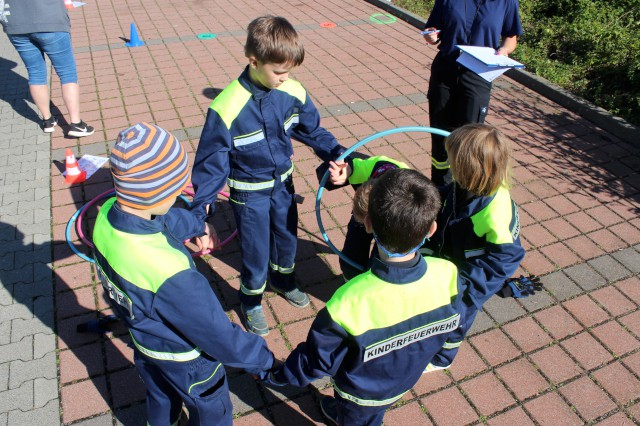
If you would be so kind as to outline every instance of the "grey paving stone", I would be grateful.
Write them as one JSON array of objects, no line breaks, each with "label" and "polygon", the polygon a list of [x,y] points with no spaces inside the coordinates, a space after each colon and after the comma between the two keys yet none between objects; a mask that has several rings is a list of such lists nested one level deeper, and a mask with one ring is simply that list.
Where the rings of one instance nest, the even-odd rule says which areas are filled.
[{"label": "grey paving stone", "polygon": [[622,264],[628,269],[634,273],[640,273],[640,253],[632,248],[628,248],[614,253],[612,255],[616,260]]},{"label": "grey paving stone", "polygon": [[42,333],[33,335],[33,358],[37,360],[37,359],[41,358],[51,352],[55,352],[56,348],[56,336],[54,333],[48,334],[40,334]]},{"label": "grey paving stone", "polygon": [[48,296],[53,294],[53,286],[50,275],[48,280],[44,279],[35,282],[16,284],[13,288],[13,296],[16,302],[25,303],[37,297],[44,296]]},{"label": "grey paving stone", "polygon": [[605,255],[587,262],[597,271],[602,275],[610,282],[614,282],[630,276],[631,272],[609,255]]},{"label": "grey paving stone", "polygon": [[[548,291],[543,291],[535,293],[537,294],[525,298],[517,299],[528,312],[534,312],[551,306],[555,304],[555,301]],[[543,276],[541,280],[544,286],[546,284],[545,279]]]},{"label": "grey paving stone", "polygon": [[[34,408],[42,408],[51,401],[58,401],[58,384],[57,373],[53,378],[49,379],[41,377],[36,378],[34,381]],[[55,361],[54,364],[55,367]]]},{"label": "grey paving stone", "polygon": [[146,417],[146,409],[144,403],[140,403],[124,409],[120,409],[115,411],[114,415],[116,418],[116,426],[147,426]]},{"label": "grey paving stone", "polygon": [[33,340],[32,336],[27,336],[20,341],[7,344],[0,346],[0,363],[8,362],[14,360],[19,360],[28,361],[33,359],[32,352],[33,344]]},{"label": "grey paving stone", "polygon": [[20,410],[25,411],[33,409],[33,381],[25,382],[25,383],[18,388],[0,392],[0,412],[7,412],[13,410]]},{"label": "grey paving stone", "polygon": [[365,112],[373,110],[373,107],[368,103],[364,101],[360,101],[350,104],[350,108],[356,113],[363,112]]},{"label": "grey paving stone", "polygon": [[187,134],[188,139],[192,140],[195,139],[199,139],[201,135],[203,127],[201,126],[196,126],[198,127],[193,127],[185,129]]},{"label": "grey paving stone", "polygon": [[308,392],[306,388],[302,388],[294,386],[270,387],[261,385],[263,393],[267,399],[268,403],[273,403],[279,401],[283,401],[292,399],[304,393]]},{"label": "grey paving stone", "polygon": [[7,253],[5,254],[0,252],[0,270],[10,270],[14,268],[14,254],[12,253]]},{"label": "grey paving stone", "polygon": [[53,328],[52,324],[43,322],[41,318],[36,317],[28,320],[17,319],[12,321],[11,338],[12,342],[19,342],[26,336],[31,336],[39,333],[48,334],[53,332]]},{"label": "grey paving stone", "polygon": [[3,322],[5,323],[0,323],[0,345],[5,345],[11,343],[10,335],[11,329],[11,323],[9,322]]},{"label": "grey paving stone", "polygon": [[9,389],[9,371],[10,363],[8,362],[6,363],[0,364],[0,393]]},{"label": "grey paving stone", "polygon": [[14,304],[6,306],[0,310],[0,323],[9,322],[15,319],[22,319],[27,320],[33,318],[33,314],[31,306],[18,303],[14,303]]},{"label": "grey paving stone", "polygon": [[60,425],[59,403],[57,399],[55,401],[51,401],[43,407],[30,410],[31,411],[24,412],[17,410],[12,411],[8,413],[8,424],[18,426],[24,425],[35,426],[39,426]]},{"label": "grey paving stone", "polygon": [[545,288],[558,299],[561,301],[571,298],[583,292],[583,290],[571,281],[561,270],[550,274],[545,277]]},{"label": "grey paving stone", "polygon": [[0,426],[8,426],[8,413],[0,413]]},{"label": "grey paving stone", "polygon": [[311,384],[315,389],[320,390],[330,387],[332,387],[331,381],[330,377],[326,376],[319,380],[314,380]]},{"label": "grey paving stone", "polygon": [[496,325],[492,319],[484,312],[479,312],[471,328],[468,333],[468,336],[471,336],[493,328]]},{"label": "grey paving stone", "polygon": [[483,308],[499,325],[513,320],[526,314],[526,311],[512,298],[506,298],[504,299],[497,296],[492,297],[484,304]]},{"label": "grey paving stone", "polygon": [[230,394],[234,409],[234,414],[244,413],[256,409],[261,409],[264,405],[258,387],[254,379],[247,374],[243,374],[233,377],[229,377],[228,381],[230,390]]},{"label": "grey paving stone", "polygon": [[[113,422],[112,415],[107,413],[90,419],[84,420],[74,424],[74,426],[112,426]],[[144,424],[144,417],[139,424]],[[128,423],[125,425],[134,424],[132,423]]]},{"label": "grey paving stone", "polygon": [[376,109],[380,109],[389,108],[393,106],[393,104],[386,98],[380,98],[376,99],[370,100],[367,102],[374,107]]},{"label": "grey paving stone", "polygon": [[55,352],[51,352],[40,359],[24,362],[19,360],[10,362],[10,372],[9,389],[17,388],[27,381],[32,381],[37,378],[56,379],[57,375],[56,356]]},{"label": "grey paving stone", "polygon": [[3,306],[7,306],[13,303],[14,303],[13,294],[12,296],[13,286],[8,285],[3,282],[2,283],[1,275],[0,273],[0,305]]}]

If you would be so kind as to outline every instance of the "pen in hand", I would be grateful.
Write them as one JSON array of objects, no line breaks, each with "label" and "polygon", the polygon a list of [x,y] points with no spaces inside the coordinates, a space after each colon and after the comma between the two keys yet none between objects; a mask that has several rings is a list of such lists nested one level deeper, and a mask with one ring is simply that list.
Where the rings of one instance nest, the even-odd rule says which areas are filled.
[{"label": "pen in hand", "polygon": [[441,30],[423,30],[425,31],[420,31],[420,34],[423,35],[427,35],[441,32]]}]

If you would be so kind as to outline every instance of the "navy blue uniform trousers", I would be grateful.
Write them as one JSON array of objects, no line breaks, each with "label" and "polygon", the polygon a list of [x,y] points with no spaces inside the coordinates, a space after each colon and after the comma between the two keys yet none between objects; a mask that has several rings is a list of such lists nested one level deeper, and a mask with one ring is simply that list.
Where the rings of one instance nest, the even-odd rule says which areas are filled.
[{"label": "navy blue uniform trousers", "polygon": [[236,223],[242,254],[240,301],[247,307],[260,305],[268,274],[271,286],[286,292],[295,289],[294,265],[297,247],[297,229],[298,215],[292,176],[290,176],[283,182],[276,179],[273,189],[257,191],[241,191],[231,188],[230,199]]},{"label": "navy blue uniform trousers", "polygon": [[230,399],[228,385],[224,368],[220,363],[203,354],[192,361],[182,362],[153,359],[146,356],[134,348],[134,357],[135,365],[146,387],[147,393],[146,405],[148,426],[166,426],[170,418],[171,424],[178,420],[184,401],[189,413],[189,426],[217,425],[222,426],[232,426],[233,407]]},{"label": "navy blue uniform trousers", "polygon": [[[492,84],[473,72],[451,60],[443,58],[439,53],[432,63],[428,94],[430,122],[431,127],[451,131],[465,124],[472,123],[484,123],[488,111]],[[444,145],[444,137],[432,134],[432,159],[439,163],[446,163],[447,155]],[[432,163],[432,181],[439,187],[451,182],[449,168],[437,167]]]}]

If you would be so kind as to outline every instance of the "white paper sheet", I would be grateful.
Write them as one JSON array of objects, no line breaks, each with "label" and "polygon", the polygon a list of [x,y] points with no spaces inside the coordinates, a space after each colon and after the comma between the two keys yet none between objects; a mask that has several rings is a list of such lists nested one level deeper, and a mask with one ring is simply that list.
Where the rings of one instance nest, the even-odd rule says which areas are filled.
[{"label": "white paper sheet", "polygon": [[[78,164],[81,169],[87,172],[86,178],[87,180],[99,169],[108,161],[108,157],[102,157],[86,154],[78,160]],[[66,171],[61,174],[66,177]]]}]

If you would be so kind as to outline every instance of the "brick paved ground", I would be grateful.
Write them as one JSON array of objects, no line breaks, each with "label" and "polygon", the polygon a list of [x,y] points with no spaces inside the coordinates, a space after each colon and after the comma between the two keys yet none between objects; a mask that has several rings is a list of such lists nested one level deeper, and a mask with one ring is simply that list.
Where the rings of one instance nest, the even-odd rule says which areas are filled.
[{"label": "brick paved ground", "polygon": [[[172,131],[194,153],[209,101],[243,70],[244,29],[251,19],[266,12],[288,17],[300,32],[308,54],[294,76],[306,86],[323,116],[323,123],[346,147],[382,129],[428,124],[425,93],[434,49],[426,47],[414,28],[360,0],[301,2],[276,1],[265,5],[253,2],[141,0],[88,1],[87,6],[69,11],[81,85],[83,119],[96,127],[95,135],[81,139],[65,138],[59,129],[50,139],[39,131],[33,105],[24,100],[27,92],[26,71],[5,36],[0,37],[0,167],[0,282],[0,425],[63,424],[92,425],[145,424],[144,389],[132,366],[127,337],[120,328],[104,336],[77,334],[75,325],[109,312],[92,266],[73,254],[65,242],[65,225],[77,208],[112,187],[105,168],[80,187],[65,186],[59,167],[68,146],[78,154],[106,155],[120,129],[144,119]],[[514,199],[520,204],[523,243],[528,251],[520,272],[542,275],[547,291],[525,300],[490,299],[450,371],[427,374],[386,416],[384,424],[573,424],[598,423],[615,425],[640,421],[640,145],[622,141],[504,76],[496,81],[488,123],[501,127],[515,142]],[[314,212],[316,158],[308,148],[297,144],[295,189],[307,199],[300,209],[298,279],[313,300],[310,307],[297,310],[269,291],[264,300],[271,332],[266,341],[277,356],[284,357],[305,337],[312,320],[340,283],[338,260],[320,239]],[[331,393],[326,379],[307,389],[263,387],[241,371],[229,370],[237,425],[298,425],[323,423],[316,404],[319,394]],[[234,241],[199,264],[234,321],[238,321],[239,248]],[[369,143],[362,151],[392,156],[428,173],[430,138],[426,133],[399,134]],[[350,209],[350,190],[338,190],[324,196],[323,223],[333,243],[341,246]],[[217,227],[226,236],[235,228],[227,204],[221,199]],[[126,48],[122,40],[134,20],[146,47]],[[53,103],[65,114],[58,81],[52,77]],[[216,33],[216,39],[198,40],[200,33]],[[336,23],[334,28],[321,28],[323,21]]]}]

